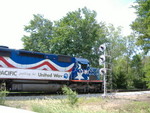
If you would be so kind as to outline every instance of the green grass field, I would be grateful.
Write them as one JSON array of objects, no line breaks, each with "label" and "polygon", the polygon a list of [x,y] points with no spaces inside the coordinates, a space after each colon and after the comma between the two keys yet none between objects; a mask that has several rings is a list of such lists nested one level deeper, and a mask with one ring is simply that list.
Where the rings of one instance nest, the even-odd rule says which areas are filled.
[{"label": "green grass field", "polygon": [[8,106],[24,109],[34,111],[40,113],[149,113],[150,111],[150,102],[144,101],[136,101],[120,99],[110,99],[96,98],[92,97],[94,98],[79,98],[78,102],[75,106],[71,106],[66,102],[69,100],[65,99],[61,100],[57,99],[47,99],[37,100],[39,99],[33,100],[28,100],[24,101],[18,100],[14,101],[8,100],[5,101],[5,105]]}]

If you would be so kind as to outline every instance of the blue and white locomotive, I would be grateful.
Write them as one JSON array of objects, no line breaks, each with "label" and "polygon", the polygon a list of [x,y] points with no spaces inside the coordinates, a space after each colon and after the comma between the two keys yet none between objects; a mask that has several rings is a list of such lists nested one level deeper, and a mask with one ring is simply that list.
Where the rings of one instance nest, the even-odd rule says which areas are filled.
[{"label": "blue and white locomotive", "polygon": [[6,89],[10,91],[14,91],[33,92],[56,92],[61,91],[62,87],[65,85],[76,91],[81,92],[97,92],[103,90],[101,89],[102,87],[103,81],[102,81],[99,73],[99,69],[90,67],[90,62],[86,59],[82,58],[78,58],[62,55],[50,54],[37,52],[22,50],[9,49],[8,47],[0,46],[0,89],[2,90]]}]

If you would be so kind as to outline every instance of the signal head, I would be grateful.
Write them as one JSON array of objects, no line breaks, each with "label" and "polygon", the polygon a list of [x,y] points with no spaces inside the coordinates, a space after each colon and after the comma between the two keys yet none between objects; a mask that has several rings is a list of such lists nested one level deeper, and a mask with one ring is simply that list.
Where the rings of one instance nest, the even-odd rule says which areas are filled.
[{"label": "signal head", "polygon": [[107,73],[107,72],[106,68],[101,68],[100,70],[100,74],[103,75]]},{"label": "signal head", "polygon": [[106,48],[105,44],[102,44],[101,46],[100,44],[99,51],[104,52]]}]

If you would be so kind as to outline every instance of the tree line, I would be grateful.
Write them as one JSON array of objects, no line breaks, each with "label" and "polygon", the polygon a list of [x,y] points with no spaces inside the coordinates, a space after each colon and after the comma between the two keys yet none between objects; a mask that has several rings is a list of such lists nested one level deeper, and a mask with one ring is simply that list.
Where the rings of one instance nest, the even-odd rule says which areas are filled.
[{"label": "tree line", "polygon": [[110,44],[107,49],[111,57],[112,70],[113,84],[113,88],[121,89],[150,88],[150,58],[148,54],[150,46],[148,46],[150,39],[149,34],[150,36],[150,24],[146,24],[150,21],[150,11],[149,13],[150,7],[150,0],[145,1],[141,0],[137,0],[135,5],[131,7],[136,8],[137,17],[135,21],[130,25],[133,31],[130,35],[126,36],[122,35],[122,27],[115,27],[111,24],[108,25],[104,22],[99,22],[95,19],[97,14],[96,12],[85,7],[84,8],[80,8],[72,12],[68,12],[65,16],[60,19],[56,21],[52,21],[48,19],[44,18],[44,16],[40,14],[33,15],[33,19],[28,22],[30,23],[23,28],[29,34],[23,36],[22,39],[24,46],[24,50],[37,51],[46,53],[68,55],[70,56],[87,58],[91,62],[91,66],[100,68],[98,61],[100,54],[99,50],[99,46],[104,43],[108,43]]}]

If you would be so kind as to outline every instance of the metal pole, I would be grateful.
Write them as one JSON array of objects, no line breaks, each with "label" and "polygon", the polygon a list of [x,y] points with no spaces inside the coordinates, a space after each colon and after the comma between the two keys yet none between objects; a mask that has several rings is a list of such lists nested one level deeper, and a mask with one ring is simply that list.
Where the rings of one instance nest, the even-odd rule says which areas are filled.
[{"label": "metal pole", "polygon": [[[106,96],[107,91],[106,90],[106,74],[104,72],[104,78],[103,76],[104,84],[104,92],[103,96]],[[104,62],[104,69],[106,69],[106,62]],[[104,50],[104,56],[106,56],[106,50]],[[106,46],[106,45],[105,44],[105,46]]]}]

